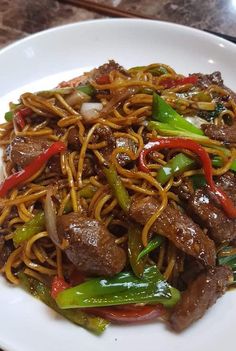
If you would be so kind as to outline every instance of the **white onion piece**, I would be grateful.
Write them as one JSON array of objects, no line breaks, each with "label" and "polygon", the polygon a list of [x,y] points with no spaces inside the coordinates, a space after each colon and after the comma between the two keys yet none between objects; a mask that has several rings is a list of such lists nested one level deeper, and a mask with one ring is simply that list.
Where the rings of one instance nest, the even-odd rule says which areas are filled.
[{"label": "white onion piece", "polygon": [[185,117],[186,120],[194,125],[199,128],[200,128],[202,124],[206,124],[209,123],[205,120],[199,117],[195,116],[188,116],[190,117]]},{"label": "white onion piece", "polygon": [[86,122],[91,122],[96,119],[99,118],[100,114],[99,112],[103,109],[103,107],[102,103],[88,102],[84,102],[81,107],[80,112]]},{"label": "white onion piece", "polygon": [[46,196],[45,205],[44,204],[45,220],[46,223],[45,223],[48,235],[56,246],[60,245],[60,241],[58,236],[56,224],[56,215],[52,199],[52,195],[51,190],[49,190]]},{"label": "white onion piece", "polygon": [[90,100],[91,98],[90,96],[82,92],[78,91],[75,90],[74,92],[67,97],[65,99],[67,103],[71,106],[75,106],[76,105],[80,106],[83,102],[86,102]]}]

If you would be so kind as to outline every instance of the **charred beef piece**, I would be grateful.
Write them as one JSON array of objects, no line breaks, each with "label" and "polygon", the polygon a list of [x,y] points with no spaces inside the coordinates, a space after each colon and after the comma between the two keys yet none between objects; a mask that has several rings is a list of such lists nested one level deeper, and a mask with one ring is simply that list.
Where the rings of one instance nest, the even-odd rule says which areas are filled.
[{"label": "charred beef piece", "polygon": [[[111,128],[110,128],[106,126],[99,126],[94,132],[93,138],[91,142],[96,143],[102,142],[103,141],[107,141],[107,146],[99,150],[104,158],[109,164],[112,151],[116,148],[121,147],[132,151],[135,153],[137,150],[137,145],[134,141],[129,138],[123,137],[118,137],[116,138],[113,136]],[[127,154],[121,153],[117,155],[117,159],[120,165],[123,167],[132,161],[131,160],[130,158]]]},{"label": "charred beef piece", "polygon": [[212,306],[216,301],[219,297],[223,295],[227,288],[228,283],[232,277],[232,272],[229,267],[223,266],[218,266],[220,267],[209,268],[204,272],[202,273],[189,285],[187,290],[183,292],[180,302],[175,306],[169,320],[170,327],[175,331],[180,332],[185,329],[191,324],[199,319],[204,315],[208,308]]},{"label": "charred beef piece", "polygon": [[92,143],[99,143],[105,141],[107,142],[107,146],[99,150],[102,154],[105,159],[108,159],[110,156],[112,152],[115,147],[115,139],[112,133],[112,131],[110,127],[106,126],[100,126],[94,131],[93,136],[91,142]]},{"label": "charred beef piece", "polygon": [[103,141],[107,141],[109,149],[111,151],[111,153],[115,146],[115,139],[112,133],[112,129],[110,127],[101,125],[94,131],[91,143],[98,143]]},{"label": "charred beef piece", "polygon": [[[213,195],[207,187],[199,188],[194,192],[190,180],[185,180],[177,190],[178,195],[182,200],[186,201],[185,204],[186,211],[200,226],[208,229],[208,235],[217,243],[230,242],[236,238],[236,220],[228,218],[220,206],[215,200]],[[222,188],[236,205],[236,178],[234,174],[230,172],[228,172],[216,179],[216,184]]]},{"label": "charred beef piece", "polygon": [[[181,291],[185,290],[190,283],[197,278],[198,275],[205,270],[205,267],[197,260],[191,256],[186,256],[185,258],[184,265],[184,269],[182,273],[181,271],[178,281],[178,283],[181,284],[180,289]],[[183,285],[184,283],[184,287],[183,289]]]},{"label": "charred beef piece", "polygon": [[193,185],[191,179],[187,178],[184,178],[182,182],[179,186],[174,189],[175,193],[178,195],[181,200],[185,201],[189,200],[190,196],[194,194],[194,190]]},{"label": "charred beef piece", "polygon": [[223,80],[221,74],[221,72],[217,71],[216,71],[211,74],[194,73],[193,75],[198,77],[198,81],[197,85],[201,87],[202,88],[207,88],[211,85],[217,85],[222,87],[223,85]]},{"label": "charred beef piece", "polygon": [[[77,127],[72,127],[74,128],[71,128],[68,134],[68,145],[71,150],[79,151],[82,145],[81,145],[79,137],[79,131]],[[83,177],[86,178],[91,176],[95,174],[94,166],[94,162],[93,161],[89,156],[87,153],[84,160],[83,169]],[[77,167],[78,163],[78,161],[75,161],[75,167]]]},{"label": "charred beef piece", "polygon": [[[216,255],[214,242],[209,237],[205,235],[201,228],[195,223],[184,213],[170,205],[169,204],[154,223],[151,229],[152,231],[160,234],[168,238],[178,248],[188,254],[200,260],[205,265],[214,265]],[[160,205],[160,201],[155,198],[149,196],[142,199],[133,199],[129,212],[130,216],[140,224],[145,225],[151,216],[156,212]]]},{"label": "charred beef piece", "polygon": [[36,157],[44,151],[49,148],[52,143],[52,142],[46,139],[40,138],[20,137],[16,136],[12,141],[8,147],[7,151],[6,151],[8,158],[9,159],[16,165],[21,167],[25,167],[27,165]]},{"label": "charred beef piece", "polygon": [[222,209],[217,206],[216,207],[214,202],[208,194],[206,188],[202,189],[198,189],[190,198],[188,202],[187,209],[187,213],[192,216],[195,221],[199,223],[202,227],[206,227],[208,230],[208,235],[217,243],[222,243],[232,241],[236,236],[236,220],[231,219],[227,217]]},{"label": "charred beef piece", "polygon": [[214,124],[202,124],[201,127],[205,134],[207,136],[214,140],[217,140],[222,141],[225,143],[236,143],[236,124],[234,124],[231,126],[226,125],[220,126],[218,126]]},{"label": "charred beef piece", "polygon": [[64,81],[59,84],[58,87],[76,87],[83,84],[87,84],[87,82],[91,79],[95,80],[102,76],[109,74],[110,72],[115,70],[120,72],[124,74],[124,75],[128,75],[128,72],[121,66],[113,60],[111,60],[107,62],[109,63],[104,64],[96,69],[95,69],[90,72],[85,73],[81,76],[76,77],[68,81]]},{"label": "charred beef piece", "polygon": [[122,271],[126,263],[126,255],[123,249],[116,245],[114,236],[100,223],[97,220],[86,217],[79,216],[75,213],[71,213],[57,218],[57,226],[59,237],[68,241],[68,247],[64,250],[68,258],[76,267],[79,271],[91,276],[112,276]]},{"label": "charred beef piece", "polygon": [[[127,149],[135,153],[137,152],[137,145],[132,139],[124,137],[118,137],[120,138],[116,138],[116,148],[121,147],[125,149]],[[117,159],[120,165],[123,167],[130,163],[131,161],[130,157],[126,154],[124,153],[120,153],[117,155]]]},{"label": "charred beef piece", "polygon": [[0,269],[4,266],[7,260],[14,248],[13,249],[13,244],[9,243],[11,242],[7,242],[4,240],[4,236],[0,234]]},{"label": "charred beef piece", "polygon": [[235,206],[236,204],[236,174],[229,171],[228,172],[216,178],[215,181],[216,185],[222,188],[230,198],[233,202]]},{"label": "charred beef piece", "polygon": [[74,127],[70,129],[68,135],[68,144],[70,149],[77,151],[79,151],[81,147],[81,145],[79,137],[79,131],[77,127]]},{"label": "charred beef piece", "polygon": [[113,60],[109,60],[108,63],[106,63],[96,69],[95,68],[92,72],[92,76],[91,78],[95,80],[105,75],[107,75],[111,72],[114,71],[118,71],[126,75],[127,75],[127,71],[121,66]]},{"label": "charred beef piece", "polygon": [[86,178],[90,177],[96,174],[95,171],[95,166],[93,161],[92,158],[88,157],[85,157],[83,167],[83,177]]}]

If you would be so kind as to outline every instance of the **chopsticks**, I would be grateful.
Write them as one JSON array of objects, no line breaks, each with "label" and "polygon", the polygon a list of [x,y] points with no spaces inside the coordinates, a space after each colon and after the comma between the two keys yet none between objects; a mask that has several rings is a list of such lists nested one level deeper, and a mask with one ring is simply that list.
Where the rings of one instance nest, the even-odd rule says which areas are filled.
[{"label": "chopsticks", "polygon": [[72,5],[90,10],[101,14],[113,17],[132,18],[153,19],[155,20],[157,18],[152,18],[152,17],[139,14],[132,12],[121,10],[117,8],[103,4],[96,3],[92,1],[82,0],[57,0],[62,3],[67,3]]},{"label": "chopsticks", "polygon": [[[70,4],[74,6],[84,8],[88,10],[112,17],[133,18],[149,19],[154,20],[161,20],[158,18],[156,18],[135,13],[136,12],[126,11],[122,10],[108,5],[96,3],[92,1],[86,0],[57,0],[60,2],[66,4]],[[204,30],[204,31],[215,35],[225,39],[232,42],[236,44],[236,37],[208,30]]]}]

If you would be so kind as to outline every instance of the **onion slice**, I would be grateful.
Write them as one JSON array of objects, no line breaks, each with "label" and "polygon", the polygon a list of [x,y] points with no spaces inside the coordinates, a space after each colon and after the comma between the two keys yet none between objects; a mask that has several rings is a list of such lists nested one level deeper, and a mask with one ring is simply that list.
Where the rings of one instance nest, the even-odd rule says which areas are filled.
[{"label": "onion slice", "polygon": [[46,228],[48,235],[51,239],[55,245],[59,246],[60,245],[60,241],[58,236],[56,224],[56,214],[53,203],[52,196],[52,189],[49,189],[48,193],[47,193],[44,207],[45,217],[45,222]]},{"label": "onion slice", "polygon": [[85,122],[91,122],[94,120],[99,118],[100,114],[100,112],[103,108],[103,107],[102,103],[90,102],[84,102],[81,107],[80,112],[83,117]]},{"label": "onion slice", "polygon": [[92,98],[90,96],[80,91],[76,90],[74,92],[65,98],[66,102],[71,106],[80,105],[78,106],[83,105],[81,104],[88,101]]},{"label": "onion slice", "polygon": [[197,116],[189,116],[184,118],[186,119],[186,120],[196,126],[196,127],[201,128],[201,125],[204,124],[208,123],[207,121]]}]

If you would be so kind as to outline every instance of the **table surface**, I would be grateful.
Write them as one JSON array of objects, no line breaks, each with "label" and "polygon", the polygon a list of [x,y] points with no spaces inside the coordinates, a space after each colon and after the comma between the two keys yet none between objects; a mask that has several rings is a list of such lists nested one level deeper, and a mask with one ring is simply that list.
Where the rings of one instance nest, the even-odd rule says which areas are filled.
[{"label": "table surface", "polygon": [[[233,36],[236,36],[236,0],[94,0],[98,3],[102,3],[119,8],[123,10],[136,12],[136,13],[154,17],[156,19],[178,23],[202,29],[205,29]],[[60,3],[54,0],[0,0],[0,48],[16,40],[24,37],[28,35],[45,29],[64,24],[93,19],[106,18],[100,14],[73,6]]]}]

